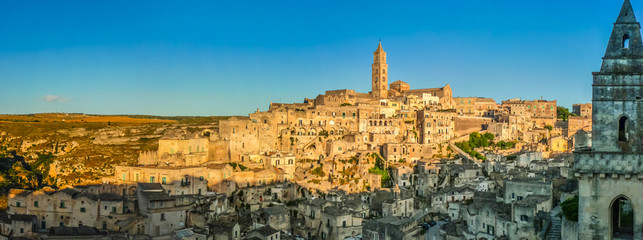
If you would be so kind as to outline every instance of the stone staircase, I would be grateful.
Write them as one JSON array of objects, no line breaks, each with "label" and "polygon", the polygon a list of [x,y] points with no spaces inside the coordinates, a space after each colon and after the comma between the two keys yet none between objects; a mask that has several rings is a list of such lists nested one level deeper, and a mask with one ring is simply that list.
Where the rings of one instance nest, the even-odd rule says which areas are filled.
[{"label": "stone staircase", "polygon": [[545,239],[548,240],[562,240],[561,237],[561,228],[562,222],[560,218],[556,216],[552,216],[548,231]]}]

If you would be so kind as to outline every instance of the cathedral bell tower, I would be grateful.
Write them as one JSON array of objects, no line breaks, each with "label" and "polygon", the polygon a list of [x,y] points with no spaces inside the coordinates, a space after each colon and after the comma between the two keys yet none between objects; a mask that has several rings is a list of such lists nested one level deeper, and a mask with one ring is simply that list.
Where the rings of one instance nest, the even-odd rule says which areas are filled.
[{"label": "cathedral bell tower", "polygon": [[600,70],[593,73],[592,98],[593,110],[592,149],[574,151],[574,171],[579,184],[578,239],[643,239],[643,126],[643,99],[643,44],[640,31],[640,26],[636,19],[629,0],[625,0],[612,31]]},{"label": "cathedral bell tower", "polygon": [[388,99],[388,90],[387,74],[388,66],[386,63],[386,53],[383,49],[380,42],[374,54],[374,62],[372,65],[372,91],[371,93],[373,97],[380,99]]}]

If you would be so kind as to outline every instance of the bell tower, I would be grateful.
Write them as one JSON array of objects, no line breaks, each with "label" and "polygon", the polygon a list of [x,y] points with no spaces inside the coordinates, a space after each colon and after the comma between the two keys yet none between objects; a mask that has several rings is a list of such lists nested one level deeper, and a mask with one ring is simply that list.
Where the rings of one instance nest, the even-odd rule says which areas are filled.
[{"label": "bell tower", "polygon": [[388,87],[387,76],[388,66],[386,62],[386,53],[383,49],[380,42],[374,54],[374,62],[372,65],[372,91],[371,93],[373,97],[380,99],[388,99]]},{"label": "bell tower", "polygon": [[640,31],[640,26],[635,17],[630,1],[625,0],[620,12],[614,24],[600,70],[593,73],[592,98],[593,110],[592,149],[578,150],[574,152],[574,170],[579,186],[579,204],[578,208],[579,239],[643,239],[643,126],[643,99],[643,44]]}]

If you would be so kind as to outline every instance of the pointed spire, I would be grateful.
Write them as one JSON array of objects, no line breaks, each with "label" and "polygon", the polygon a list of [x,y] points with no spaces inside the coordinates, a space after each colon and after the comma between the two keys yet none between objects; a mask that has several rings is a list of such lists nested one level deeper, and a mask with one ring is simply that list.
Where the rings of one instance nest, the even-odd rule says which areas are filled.
[{"label": "pointed spire", "polygon": [[621,10],[617,19],[615,23],[618,24],[637,23],[637,22],[633,9],[631,5],[630,0],[625,0],[622,6]]},{"label": "pointed spire", "polygon": [[381,38],[379,41],[379,44],[376,50],[376,52],[383,52],[384,51],[381,44]]},{"label": "pointed spire", "polygon": [[[629,0],[625,0],[615,23],[614,22],[612,33],[609,40],[605,55],[605,58],[617,59],[624,58],[643,58],[643,43],[640,31],[640,26],[635,17],[633,9]],[[606,64],[601,68],[605,67],[614,68],[613,64]]]}]

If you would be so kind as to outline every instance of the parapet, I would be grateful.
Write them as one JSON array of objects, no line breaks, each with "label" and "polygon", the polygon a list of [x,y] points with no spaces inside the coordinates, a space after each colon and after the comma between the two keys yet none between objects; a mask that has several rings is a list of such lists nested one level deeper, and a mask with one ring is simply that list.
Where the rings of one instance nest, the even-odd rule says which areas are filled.
[{"label": "parapet", "polygon": [[643,173],[641,166],[643,165],[643,155],[636,153],[608,152],[582,151],[578,151],[574,153],[575,160],[573,169],[579,177],[580,174],[622,174],[626,175]]}]

